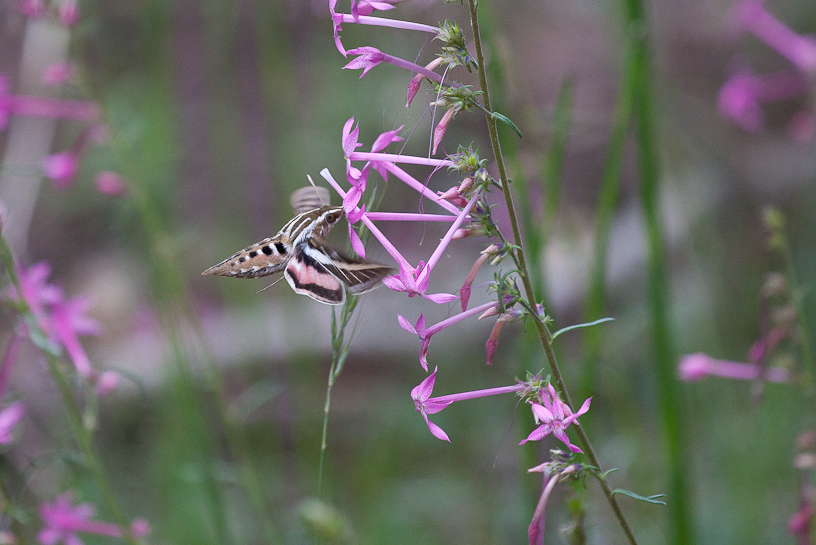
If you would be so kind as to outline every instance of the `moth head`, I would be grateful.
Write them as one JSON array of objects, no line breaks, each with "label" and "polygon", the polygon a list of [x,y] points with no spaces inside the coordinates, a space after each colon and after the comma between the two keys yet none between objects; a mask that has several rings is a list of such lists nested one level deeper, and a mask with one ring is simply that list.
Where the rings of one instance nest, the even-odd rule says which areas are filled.
[{"label": "moth head", "polygon": [[333,207],[327,211],[324,217],[325,221],[328,226],[333,226],[342,218],[343,214],[343,209],[340,207]]}]

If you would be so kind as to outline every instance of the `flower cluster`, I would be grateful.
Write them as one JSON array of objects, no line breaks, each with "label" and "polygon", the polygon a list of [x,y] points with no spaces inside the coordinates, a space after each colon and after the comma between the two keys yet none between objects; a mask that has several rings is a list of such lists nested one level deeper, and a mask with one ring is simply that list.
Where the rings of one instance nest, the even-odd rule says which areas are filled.
[{"label": "flower cluster", "polygon": [[[27,309],[36,321],[36,329],[27,324],[23,326],[24,333],[42,348],[58,353],[63,349],[73,364],[79,377],[90,384],[94,385],[97,395],[103,396],[115,389],[118,383],[118,375],[111,371],[99,372],[93,368],[78,337],[88,335],[98,335],[100,331],[100,324],[86,314],[90,307],[88,298],[83,296],[66,298],[62,289],[48,282],[51,267],[45,262],[39,262],[25,269],[17,270],[20,287],[19,291],[13,286],[9,286],[3,297],[20,309]],[[47,339],[38,339],[39,330],[46,335]]]},{"label": "flower cluster", "polygon": [[[750,32],[789,61],[792,68],[772,73],[757,75],[745,67],[732,74],[720,90],[718,104],[721,114],[732,119],[745,130],[758,133],[765,125],[762,104],[812,94],[816,73],[816,37],[809,35],[799,35],[773,16],[765,7],[762,0],[741,0],[730,10],[729,24],[738,30]],[[812,141],[816,127],[816,114],[812,104],[795,114],[790,124],[790,132],[793,138],[802,141]]]},{"label": "flower cluster", "polygon": [[[523,304],[512,273],[497,275],[487,286],[496,295],[493,300],[468,308],[474,280],[481,267],[488,262],[496,266],[508,257],[515,260],[514,246],[502,237],[485,200],[486,193],[500,184],[489,174],[486,163],[472,148],[461,147],[444,159],[433,158],[455,113],[480,107],[478,100],[481,93],[447,78],[452,66],[472,67],[476,64],[467,51],[462,31],[457,25],[446,22],[438,27],[368,15],[375,9],[392,9],[392,2],[352,2],[349,14],[338,13],[336,0],[329,0],[337,49],[344,55],[357,55],[343,68],[363,70],[361,77],[383,62],[413,73],[407,92],[409,107],[424,80],[431,81],[436,98],[429,106],[444,108],[445,112],[435,127],[429,157],[383,153],[387,145],[403,140],[398,135],[401,128],[381,134],[368,152],[359,151],[359,128],[351,118],[345,125],[342,134],[342,147],[346,161],[346,179],[351,188],[345,189],[325,169],[321,174],[342,198],[352,246],[358,254],[364,255],[364,248],[352,226],[362,222],[398,264],[398,273],[383,280],[387,288],[414,297],[418,296],[437,304],[451,303],[459,298],[461,311],[435,324],[428,324],[423,313],[414,321],[401,315],[397,317],[400,327],[420,340],[419,362],[425,371],[430,370],[428,350],[432,338],[445,329],[468,319],[497,316],[493,330],[485,345],[488,364],[492,363],[500,332],[505,324],[529,317],[539,320],[546,318],[540,306]],[[534,375],[512,385],[431,398],[438,371],[436,364],[433,371],[410,393],[416,409],[422,416],[432,434],[438,439],[451,441],[446,432],[428,418],[456,401],[502,394],[515,393],[529,404],[538,428],[520,443],[539,440],[550,434],[563,441],[573,453],[582,451],[570,442],[564,430],[589,409],[589,398],[575,414],[561,399],[553,386]],[[441,43],[439,55],[424,66],[389,55],[372,46],[367,46],[346,50],[340,37],[341,25],[347,23],[375,25],[430,33]],[[466,277],[458,293],[429,293],[431,274],[452,241],[476,235],[498,238],[499,242],[486,245]],[[372,169],[386,179],[390,175],[417,192],[420,199],[442,209],[441,213],[368,212],[360,204]],[[413,265],[375,224],[379,221],[445,222],[449,226],[430,256]],[[443,168],[460,175],[460,181],[447,190],[434,192],[427,187],[434,173]],[[433,170],[424,184],[398,166],[405,163],[426,166]],[[442,75],[435,71],[445,66]]]}]

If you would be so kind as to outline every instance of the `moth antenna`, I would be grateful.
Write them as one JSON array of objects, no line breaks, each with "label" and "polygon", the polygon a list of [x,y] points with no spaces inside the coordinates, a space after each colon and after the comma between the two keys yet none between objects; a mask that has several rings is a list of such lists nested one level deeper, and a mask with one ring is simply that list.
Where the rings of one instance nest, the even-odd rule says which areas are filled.
[{"label": "moth antenna", "polygon": [[272,287],[284,278],[282,275],[281,277],[276,280],[271,284],[267,286],[256,292],[256,294],[258,294]]},{"label": "moth antenna", "polygon": [[317,187],[313,181],[312,177],[308,174],[307,173],[307,178],[310,184],[314,189],[318,196],[321,202],[321,204],[325,206],[327,203],[323,201],[323,199],[320,191]]}]

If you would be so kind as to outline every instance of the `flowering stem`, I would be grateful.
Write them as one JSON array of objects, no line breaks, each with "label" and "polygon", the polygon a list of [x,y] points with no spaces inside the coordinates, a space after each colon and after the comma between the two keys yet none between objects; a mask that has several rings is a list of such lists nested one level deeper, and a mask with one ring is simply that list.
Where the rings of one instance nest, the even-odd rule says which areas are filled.
[{"label": "flowering stem", "polygon": [[[486,119],[492,147],[500,177],[501,186],[515,243],[518,247],[516,251],[518,270],[528,300],[535,297],[522,245],[519,222],[513,201],[500,144],[495,118],[486,114]],[[492,111],[487,83],[484,59],[481,42],[476,4],[476,0],[468,0],[473,37],[476,53],[477,69],[485,110]],[[569,396],[552,347],[552,337],[548,328],[540,320],[535,320],[536,328],[554,380],[564,397],[565,402],[572,408],[574,407]],[[621,527],[632,545],[637,543],[633,533],[606,479],[600,479],[599,483]],[[591,464],[602,474],[601,466],[592,446],[582,426],[576,421],[574,425],[582,446]]]},{"label": "flowering stem", "polygon": [[[138,541],[131,534],[129,523],[121,506],[115,496],[102,464],[94,448],[91,431],[84,426],[81,412],[75,401],[71,387],[63,373],[56,356],[48,350],[42,350],[51,374],[57,386],[73,432],[88,468],[99,490],[104,502],[116,523],[121,529],[123,538],[131,545],[138,545]],[[4,237],[0,233],[0,260],[5,268],[14,287],[21,295],[23,291],[14,264],[11,250]],[[22,313],[30,317],[26,324],[31,329],[33,334],[42,338],[46,337],[24,298],[20,297],[19,305]]]}]

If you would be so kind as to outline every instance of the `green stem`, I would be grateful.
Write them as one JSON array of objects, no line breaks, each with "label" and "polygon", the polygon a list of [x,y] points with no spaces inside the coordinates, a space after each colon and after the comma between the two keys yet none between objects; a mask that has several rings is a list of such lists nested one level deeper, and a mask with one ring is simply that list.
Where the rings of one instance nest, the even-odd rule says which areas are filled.
[{"label": "green stem", "polygon": [[[102,497],[104,503],[110,512],[113,519],[120,527],[124,539],[131,545],[138,545],[138,541],[131,535],[129,522],[115,495],[102,463],[95,450],[91,431],[83,425],[82,414],[75,401],[71,387],[62,370],[56,356],[47,350],[41,350],[45,358],[51,374],[59,391],[73,433],[84,458],[85,463],[91,474]],[[14,287],[18,294],[23,293],[16,271],[11,250],[4,237],[0,233],[0,259],[7,272]],[[46,338],[35,317],[28,306],[27,302],[21,296],[18,304],[22,314],[27,315],[26,325],[31,329],[33,334],[42,338]]]},{"label": "green stem", "polygon": [[[519,248],[516,253],[519,272],[528,302],[533,297],[534,293],[522,245],[519,223],[507,177],[495,120],[491,116],[486,116],[491,143],[496,161],[504,197],[515,243]],[[553,379],[570,407],[574,406],[571,401],[553,351],[551,333],[541,321],[535,320],[536,327]],[[479,80],[486,109],[492,111],[487,83],[480,37],[476,4],[476,0],[468,0],[474,42],[476,50]],[[629,525],[606,479],[600,479],[599,483],[613,511],[618,522],[632,545],[637,543]],[[582,427],[576,421],[575,426],[580,441],[591,464],[598,468],[600,474],[603,471],[592,446]]]},{"label": "green stem", "polygon": [[623,0],[627,29],[635,44],[635,104],[636,137],[639,161],[641,200],[647,232],[649,259],[648,267],[649,277],[648,286],[652,312],[652,328],[658,385],[658,400],[665,433],[668,461],[670,502],[669,507],[671,543],[678,545],[693,543],[692,527],[688,504],[688,480],[685,446],[688,442],[681,417],[685,412],[681,402],[679,383],[675,376],[676,355],[673,346],[669,313],[669,294],[666,270],[666,254],[660,218],[659,195],[659,160],[656,142],[654,103],[647,20],[643,0]]},{"label": "green stem", "polygon": [[[609,234],[615,208],[618,198],[626,139],[632,116],[635,88],[636,48],[633,40],[628,40],[625,66],[622,75],[623,85],[619,92],[609,142],[609,148],[602,177],[600,194],[596,210],[596,218],[593,257],[584,322],[591,322],[602,318],[605,306],[606,268]],[[589,328],[584,333],[584,355],[582,359],[579,382],[579,391],[584,395],[594,391],[596,363],[600,357],[603,335],[603,328]]]}]

